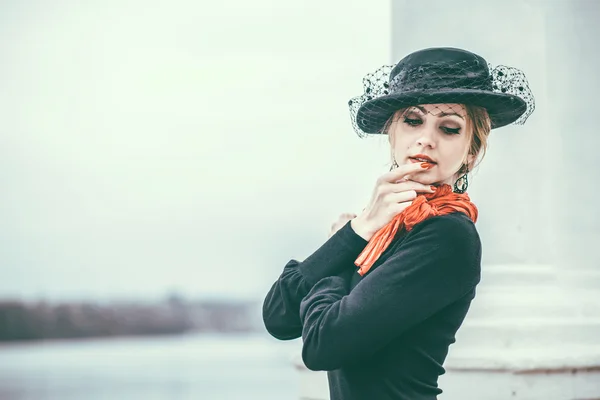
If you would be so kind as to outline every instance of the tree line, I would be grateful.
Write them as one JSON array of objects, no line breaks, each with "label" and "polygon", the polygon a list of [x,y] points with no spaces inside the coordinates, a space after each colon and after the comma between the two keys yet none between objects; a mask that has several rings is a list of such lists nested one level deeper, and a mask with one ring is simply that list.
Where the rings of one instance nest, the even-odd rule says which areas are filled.
[{"label": "tree line", "polygon": [[181,334],[193,331],[208,332],[249,332],[261,329],[259,305],[255,302],[209,301],[186,302],[173,295],[163,302],[151,303],[118,303],[104,304],[89,302],[52,304],[44,302],[0,301],[0,341],[33,340],[117,336]]}]

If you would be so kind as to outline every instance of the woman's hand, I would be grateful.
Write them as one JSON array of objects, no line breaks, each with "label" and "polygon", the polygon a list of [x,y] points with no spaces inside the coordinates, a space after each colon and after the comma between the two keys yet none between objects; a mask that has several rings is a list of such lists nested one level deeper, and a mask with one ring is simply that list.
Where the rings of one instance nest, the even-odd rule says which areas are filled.
[{"label": "woman's hand", "polygon": [[417,196],[418,193],[434,193],[435,187],[423,184],[410,180],[410,177],[427,170],[432,165],[425,163],[410,163],[401,165],[391,171],[384,174],[378,179],[371,199],[368,205],[361,214],[351,221],[351,226],[355,232],[366,240],[368,240],[379,230],[387,224],[397,215],[410,205]]},{"label": "woman's hand", "polygon": [[339,216],[338,220],[334,222],[331,226],[330,230],[329,237],[333,236],[335,233],[349,221],[357,217],[357,215],[352,213],[344,213]]}]

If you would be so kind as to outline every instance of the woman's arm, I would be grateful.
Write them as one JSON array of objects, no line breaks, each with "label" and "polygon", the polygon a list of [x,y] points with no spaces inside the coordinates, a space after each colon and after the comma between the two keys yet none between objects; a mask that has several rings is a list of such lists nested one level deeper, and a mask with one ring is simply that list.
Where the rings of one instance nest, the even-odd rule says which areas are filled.
[{"label": "woman's arm", "polygon": [[357,271],[353,263],[368,242],[356,234],[352,229],[348,221],[344,226],[328,239],[323,245],[304,261],[300,262],[292,260],[288,262],[279,278],[275,281],[264,300],[262,312],[264,324],[268,332],[277,339],[288,340],[300,337],[302,333],[302,326],[299,313],[300,303],[314,285],[323,278],[333,276],[345,282],[349,282],[351,275]]},{"label": "woman's arm", "polygon": [[310,370],[334,370],[375,353],[404,331],[421,322],[468,293],[480,280],[481,245],[474,225],[460,213],[431,218],[415,226],[392,256],[369,274],[350,292],[346,282],[336,277],[323,278],[311,290],[301,303],[300,317],[303,324],[302,335],[304,343],[302,353],[304,363]]}]

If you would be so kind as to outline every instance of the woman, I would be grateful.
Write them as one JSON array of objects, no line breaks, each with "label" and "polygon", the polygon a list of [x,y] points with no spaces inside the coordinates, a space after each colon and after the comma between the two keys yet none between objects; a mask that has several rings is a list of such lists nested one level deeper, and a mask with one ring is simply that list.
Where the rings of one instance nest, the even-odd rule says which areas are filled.
[{"label": "woman", "polygon": [[327,371],[331,400],[369,399],[434,399],[443,391],[437,386],[438,376],[444,373],[443,363],[469,308],[480,280],[481,244],[476,228],[477,210],[466,192],[469,172],[483,155],[490,130],[514,123],[522,123],[534,109],[533,98],[521,71],[503,66],[491,70],[484,58],[470,52],[452,48],[430,48],[410,54],[393,67],[384,67],[365,77],[365,94],[350,101],[353,126],[358,135],[387,134],[390,144],[392,168],[377,181],[370,203],[359,215],[343,216],[333,228],[330,238],[304,261],[290,260],[264,300],[263,317],[266,328],[275,338],[286,340],[303,337],[302,359],[309,369]]}]

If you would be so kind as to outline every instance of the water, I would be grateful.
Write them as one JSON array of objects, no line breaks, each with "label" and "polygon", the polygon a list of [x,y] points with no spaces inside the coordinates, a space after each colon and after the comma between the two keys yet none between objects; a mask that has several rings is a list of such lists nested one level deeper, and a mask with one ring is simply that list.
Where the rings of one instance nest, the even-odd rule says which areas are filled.
[{"label": "water", "polygon": [[196,335],[150,338],[121,338],[0,345],[0,400],[96,400],[113,399],[175,400],[179,399],[224,400],[232,399],[297,400],[299,391],[296,373],[290,359],[300,346],[299,341],[281,342],[264,335]]}]

